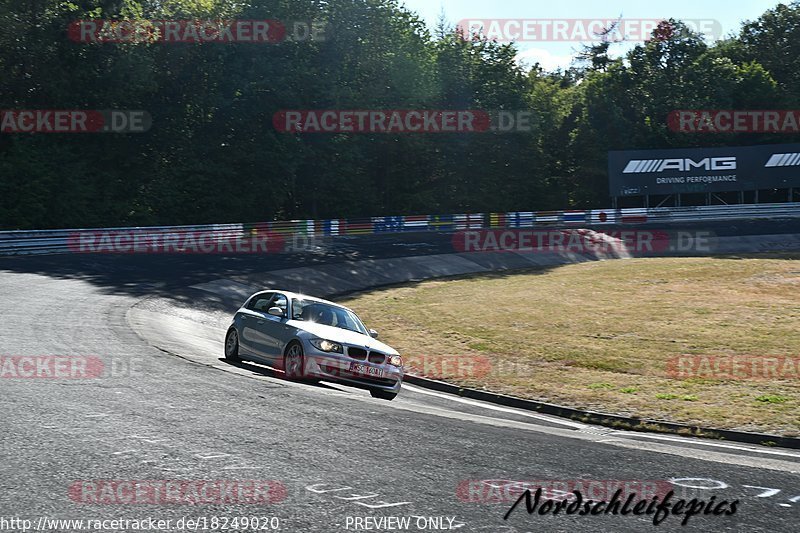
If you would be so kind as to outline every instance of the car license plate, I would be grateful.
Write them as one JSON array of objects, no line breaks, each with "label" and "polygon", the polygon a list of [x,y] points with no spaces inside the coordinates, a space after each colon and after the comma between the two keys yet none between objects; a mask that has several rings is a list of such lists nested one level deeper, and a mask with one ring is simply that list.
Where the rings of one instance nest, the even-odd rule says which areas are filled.
[{"label": "car license plate", "polygon": [[356,363],[351,363],[350,368],[350,372],[369,376],[382,377],[384,376],[384,370],[380,368],[372,367],[368,366],[364,364]]}]

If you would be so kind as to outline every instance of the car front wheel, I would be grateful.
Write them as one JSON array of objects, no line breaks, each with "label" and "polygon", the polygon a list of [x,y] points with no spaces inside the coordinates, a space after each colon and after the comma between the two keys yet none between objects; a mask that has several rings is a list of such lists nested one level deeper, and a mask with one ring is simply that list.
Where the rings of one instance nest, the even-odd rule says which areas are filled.
[{"label": "car front wheel", "polygon": [[284,371],[287,379],[294,380],[300,380],[304,378],[304,367],[305,361],[302,346],[296,342],[292,342],[287,348],[284,354]]}]

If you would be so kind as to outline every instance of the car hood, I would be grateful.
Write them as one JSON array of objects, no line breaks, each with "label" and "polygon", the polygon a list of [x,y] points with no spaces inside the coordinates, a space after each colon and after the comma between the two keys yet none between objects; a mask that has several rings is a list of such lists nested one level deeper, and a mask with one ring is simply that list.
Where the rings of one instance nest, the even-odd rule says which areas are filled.
[{"label": "car hood", "polygon": [[371,350],[375,350],[392,355],[396,355],[399,353],[388,345],[377,340],[367,335],[331,326],[305,321],[292,320],[286,324],[293,327],[307,332],[314,336],[335,342],[364,347]]}]

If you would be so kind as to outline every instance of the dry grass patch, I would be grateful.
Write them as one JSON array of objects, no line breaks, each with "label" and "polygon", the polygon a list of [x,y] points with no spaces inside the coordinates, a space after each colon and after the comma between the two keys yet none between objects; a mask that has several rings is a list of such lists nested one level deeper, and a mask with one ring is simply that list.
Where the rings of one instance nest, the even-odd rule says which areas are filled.
[{"label": "dry grass patch", "polygon": [[667,361],[680,355],[727,356],[739,355],[800,357],[800,256],[785,255],[766,258],[677,258],[637,259],[586,263],[514,274],[477,276],[425,282],[359,295],[343,303],[357,310],[364,320],[410,360],[446,355],[490,362],[488,373],[444,365],[445,379],[458,384],[581,408],[724,428],[769,431],[795,436],[800,430],[800,379],[749,380],[671,379],[667,374]]}]

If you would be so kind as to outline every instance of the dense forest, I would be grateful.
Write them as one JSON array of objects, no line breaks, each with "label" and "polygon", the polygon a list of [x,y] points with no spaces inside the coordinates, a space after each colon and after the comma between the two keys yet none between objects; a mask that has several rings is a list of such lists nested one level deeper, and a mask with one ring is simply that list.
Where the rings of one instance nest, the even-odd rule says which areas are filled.
[{"label": "dense forest", "polygon": [[[799,109],[800,101],[800,4],[778,5],[714,44],[672,18],[621,59],[611,59],[614,42],[587,43],[572,69],[554,72],[519,67],[516,46],[467,37],[443,21],[432,33],[418,17],[389,0],[0,0],[0,109],[104,109],[146,110],[153,126],[144,133],[0,133],[0,227],[4,229],[200,223],[427,213],[505,211],[608,206],[607,150],[797,142],[800,136],[788,134],[738,134],[676,133],[668,128],[667,117],[675,109]],[[276,131],[273,115],[287,109],[427,109],[530,110],[535,118],[529,131],[512,133],[330,133],[309,135]],[[69,36],[71,22],[89,19],[150,20],[220,19],[306,21],[324,29],[324,36],[262,44],[245,43],[77,42]]]}]

